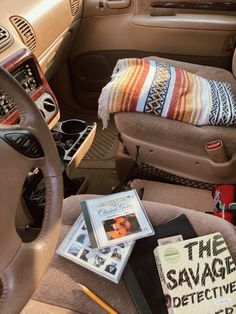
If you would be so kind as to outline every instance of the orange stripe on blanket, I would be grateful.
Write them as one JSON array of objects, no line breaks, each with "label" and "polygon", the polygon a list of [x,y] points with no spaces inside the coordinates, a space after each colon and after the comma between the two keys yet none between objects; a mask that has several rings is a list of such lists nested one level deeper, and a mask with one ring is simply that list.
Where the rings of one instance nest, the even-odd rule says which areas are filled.
[{"label": "orange stripe on blanket", "polygon": [[183,113],[183,109],[185,100],[186,92],[186,80],[185,73],[182,69],[181,72],[182,82],[180,89],[179,100],[176,106],[176,112],[175,119],[180,121]]},{"label": "orange stripe on blanket", "polygon": [[119,93],[117,97],[117,99],[114,104],[114,112],[121,111],[125,111],[125,104],[127,96],[128,96],[127,93],[129,86],[131,83],[133,77],[137,71],[137,69],[139,66],[138,62],[139,63],[137,59],[131,59],[132,61],[129,65],[129,67],[126,76],[121,85],[121,88],[119,89]]},{"label": "orange stripe on blanket", "polygon": [[135,80],[136,80],[140,71],[140,68],[143,62],[143,60],[137,59],[135,59],[136,63],[136,65],[134,69],[133,73],[126,85],[123,89],[124,89],[124,94],[122,100],[122,111],[129,111],[128,108],[129,108],[130,94],[132,90],[132,85],[134,81]]},{"label": "orange stripe on blanket", "polygon": [[175,84],[174,88],[173,93],[170,104],[167,116],[167,118],[174,119],[175,119],[175,114],[176,104],[178,101],[180,89],[182,81],[181,70],[177,68],[176,71]]},{"label": "orange stripe on blanket", "polygon": [[[136,92],[137,84],[139,84],[139,81],[142,77],[144,67],[145,69],[145,64],[149,62],[142,60],[142,62],[139,66],[138,70],[139,70],[133,77],[132,83],[128,92],[128,96],[124,105],[125,110],[128,111],[135,111],[136,106],[135,105],[135,99],[133,99],[134,95],[137,96]],[[141,85],[143,86],[143,81],[142,79]],[[136,104],[137,106],[137,101]],[[146,79],[146,76],[145,77]]]},{"label": "orange stripe on blanket", "polygon": [[150,66],[151,65],[147,62],[144,62],[141,69],[140,74],[135,83],[133,87],[132,93],[130,96],[131,98],[129,107],[129,111],[136,111],[138,100],[140,95],[146,79],[149,72]]},{"label": "orange stripe on blanket", "polygon": [[[194,86],[194,82],[193,75],[189,73],[187,73],[188,79],[188,85],[189,83],[188,89],[188,93],[186,97],[186,103],[184,115],[183,114],[182,121],[188,123],[189,123],[191,118],[192,112],[194,108],[193,99]],[[190,103],[190,107],[189,105]]]},{"label": "orange stripe on blanket", "polygon": [[188,95],[189,91],[190,83],[189,77],[187,72],[184,71],[185,76],[186,80],[186,92],[184,98],[184,102],[183,111],[179,120],[181,121],[181,119],[182,121],[186,112],[187,104]]}]

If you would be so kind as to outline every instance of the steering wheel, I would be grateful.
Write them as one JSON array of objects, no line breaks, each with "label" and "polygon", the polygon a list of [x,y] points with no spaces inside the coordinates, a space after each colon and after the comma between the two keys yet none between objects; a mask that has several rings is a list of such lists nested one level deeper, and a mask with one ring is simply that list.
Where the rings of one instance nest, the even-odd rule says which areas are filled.
[{"label": "steering wheel", "polygon": [[[49,129],[44,119],[35,104],[16,80],[10,74],[0,67],[0,92],[10,97],[20,114],[20,121],[18,125],[9,126],[5,125],[0,125],[0,240],[0,278],[2,282],[2,293],[0,301],[0,313],[19,313],[33,294],[51,259],[54,252],[60,228],[63,193],[63,187],[60,164],[57,150]],[[15,217],[16,211],[22,192],[23,185],[28,173],[33,168],[40,168],[43,174],[45,183],[45,213],[41,232],[35,240],[29,243],[23,243],[17,233],[15,226]]]}]

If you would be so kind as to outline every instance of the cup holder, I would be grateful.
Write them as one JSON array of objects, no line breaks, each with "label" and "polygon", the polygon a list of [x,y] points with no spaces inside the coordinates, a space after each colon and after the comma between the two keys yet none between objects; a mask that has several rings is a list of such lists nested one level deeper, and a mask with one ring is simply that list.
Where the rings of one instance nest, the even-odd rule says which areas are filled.
[{"label": "cup holder", "polygon": [[61,130],[64,134],[71,135],[77,135],[82,132],[86,129],[86,122],[81,120],[75,119],[72,119],[64,121],[61,124]]},{"label": "cup holder", "polygon": [[93,128],[92,126],[88,125],[85,121],[77,119],[71,119],[56,123],[52,130],[52,133],[60,158],[66,161],[70,161],[83,143]]}]

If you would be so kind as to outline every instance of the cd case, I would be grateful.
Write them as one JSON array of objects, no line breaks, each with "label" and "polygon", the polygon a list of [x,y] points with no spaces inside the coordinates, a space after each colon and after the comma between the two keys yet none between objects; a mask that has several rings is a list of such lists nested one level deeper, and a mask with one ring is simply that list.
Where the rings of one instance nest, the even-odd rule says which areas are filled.
[{"label": "cd case", "polygon": [[144,208],[135,190],[130,190],[128,191],[122,192],[84,201],[81,202],[81,205],[92,248],[101,248],[125,242],[131,241],[152,235],[155,233]]},{"label": "cd case", "polygon": [[134,241],[119,244],[119,245],[112,246],[101,249],[92,249],[90,243],[88,234],[84,219],[83,214],[81,214],[74,224],[65,238],[58,248],[56,253],[100,275],[118,284],[124,269],[132,250],[134,245]]}]

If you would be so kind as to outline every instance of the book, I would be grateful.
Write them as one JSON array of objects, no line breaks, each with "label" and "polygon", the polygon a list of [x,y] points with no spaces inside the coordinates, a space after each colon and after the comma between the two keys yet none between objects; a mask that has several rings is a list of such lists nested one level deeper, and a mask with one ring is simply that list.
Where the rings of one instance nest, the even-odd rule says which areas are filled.
[{"label": "book", "polygon": [[124,280],[136,307],[138,314],[149,313],[156,313],[158,308],[158,313],[163,314],[169,314],[165,304],[163,291],[156,265],[155,259],[153,251],[156,248],[158,239],[164,238],[181,234],[184,240],[197,237],[197,234],[185,214],[181,214],[157,226],[154,226],[155,234],[149,237],[141,239],[136,242],[124,271],[123,276]]},{"label": "book", "polygon": [[131,241],[152,235],[154,231],[144,208],[135,190],[129,190],[129,191],[117,193],[102,197],[81,202],[81,205],[90,240],[91,246],[93,248],[101,248],[125,242]]},{"label": "book", "polygon": [[57,254],[58,254],[100,275],[118,284],[134,245],[134,240],[126,243],[122,243],[118,245],[108,247],[101,249],[92,249],[90,243],[88,234],[84,219],[83,214],[81,214],[76,221],[60,245],[57,250]]},{"label": "book", "polygon": [[156,263],[163,290],[165,301],[169,314],[182,314],[197,313],[206,314],[235,313],[236,309],[236,266],[229,252],[223,237],[219,232],[212,234],[192,239],[159,246],[154,251]]}]

